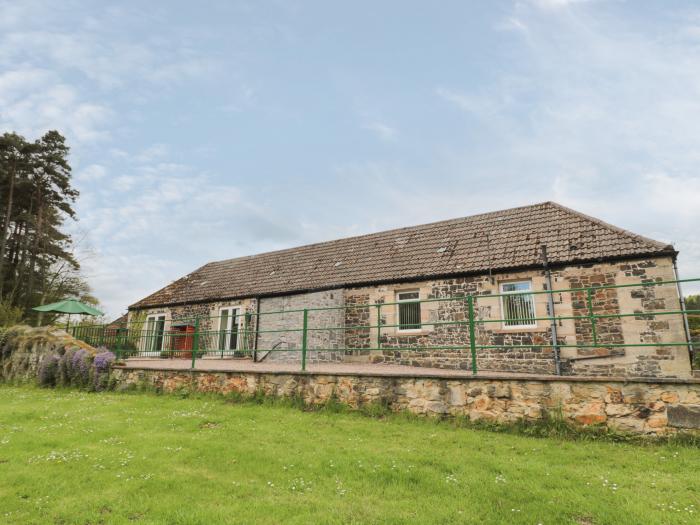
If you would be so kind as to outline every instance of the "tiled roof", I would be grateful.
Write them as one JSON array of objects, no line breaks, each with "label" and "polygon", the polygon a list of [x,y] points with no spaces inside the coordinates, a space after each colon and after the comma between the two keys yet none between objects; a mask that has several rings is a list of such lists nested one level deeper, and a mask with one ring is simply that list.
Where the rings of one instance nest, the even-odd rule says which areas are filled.
[{"label": "tiled roof", "polygon": [[137,308],[234,298],[273,295],[364,284],[402,281],[434,277],[542,266],[540,245],[546,244],[550,264],[572,263],[675,253],[673,247],[629,232],[552,202],[538,204],[416,226],[308,245],[289,249],[209,263],[131,306]]}]

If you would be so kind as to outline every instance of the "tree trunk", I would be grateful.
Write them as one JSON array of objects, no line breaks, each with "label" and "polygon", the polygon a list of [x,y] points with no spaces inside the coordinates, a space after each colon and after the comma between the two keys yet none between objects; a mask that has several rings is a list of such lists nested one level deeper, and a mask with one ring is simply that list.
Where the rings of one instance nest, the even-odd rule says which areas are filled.
[{"label": "tree trunk", "polygon": [[2,231],[0,239],[0,300],[1,302],[3,297],[4,277],[4,266],[6,247],[8,239],[8,233],[10,226],[13,203],[14,189],[16,174],[16,168],[17,162],[15,158],[10,177],[10,184],[8,194],[7,208],[3,223]]},{"label": "tree trunk", "polygon": [[25,303],[27,310],[33,306],[31,303],[33,299],[36,269],[39,244],[43,229],[43,206],[40,200],[38,205],[37,216],[37,222],[35,230],[35,236],[32,245],[30,256],[29,271],[27,291],[27,295],[25,299]]}]

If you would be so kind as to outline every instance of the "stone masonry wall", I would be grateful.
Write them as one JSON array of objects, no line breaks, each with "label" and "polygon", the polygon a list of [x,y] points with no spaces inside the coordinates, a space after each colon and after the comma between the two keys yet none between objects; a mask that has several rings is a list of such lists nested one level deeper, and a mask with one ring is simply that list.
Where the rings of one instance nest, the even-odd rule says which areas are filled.
[{"label": "stone masonry wall", "polygon": [[700,432],[700,380],[690,380],[669,382],[601,380],[564,378],[555,380],[544,379],[447,377],[367,376],[335,374],[273,373],[156,370],[122,368],[116,367],[111,372],[119,390],[146,385],[167,393],[183,389],[224,394],[237,393],[251,395],[261,392],[268,396],[283,397],[297,396],[312,404],[323,404],[332,398],[353,408],[378,402],[396,411],[406,410],[413,413],[437,416],[466,416],[473,420],[485,419],[504,423],[542,418],[547,412],[558,413],[567,420],[584,425],[604,425],[615,430],[640,434],[663,435],[682,430]]},{"label": "stone masonry wall", "polygon": [[[255,314],[257,310],[257,299],[251,298],[249,299],[203,303],[148,309],[141,312],[142,316],[161,314],[165,315],[165,333],[163,345],[164,350],[181,335],[173,335],[173,325],[180,324],[194,325],[195,319],[199,319],[199,348],[204,351],[204,357],[219,357],[219,337],[221,309],[228,307],[239,307],[244,316],[240,330],[238,355],[249,355],[255,347]],[[129,331],[136,340],[136,346],[142,346],[144,342],[138,340],[138,331],[145,328],[145,324],[140,327],[136,321],[137,313],[133,311],[129,313],[128,323]]]},{"label": "stone masonry wall", "polygon": [[365,349],[372,348],[372,341],[370,337],[371,331],[369,327],[371,320],[370,315],[369,294],[360,294],[346,293],[345,300],[346,308],[344,312],[345,332],[345,347],[355,350],[347,350],[345,354],[365,355],[369,355],[370,352]]},{"label": "stone masonry wall", "polygon": [[[381,337],[382,353],[371,357],[373,362],[455,369],[470,369],[471,361],[466,295],[484,296],[484,300],[477,297],[475,304],[476,319],[499,318],[494,308],[494,301],[485,298],[493,292],[491,280],[487,276],[457,278],[421,283],[421,298],[429,300],[455,298],[454,300],[424,303],[422,307],[427,321],[436,325],[427,325],[418,334],[401,333],[394,328],[384,329]],[[549,328],[544,326],[540,332],[514,329],[504,330],[493,329],[494,324],[481,323],[475,328],[477,343],[485,346],[518,345],[514,348],[482,348],[478,350],[477,360],[479,369],[518,372],[541,373],[554,373],[553,349],[541,346],[551,342]],[[383,318],[383,324],[396,324],[396,307],[389,306]],[[385,302],[394,302],[393,298]]]},{"label": "stone masonry wall", "polygon": [[[370,325],[381,323],[381,351],[368,351],[370,362],[467,370],[471,365],[465,295],[475,295],[476,343],[484,347],[477,350],[477,366],[481,370],[551,374],[555,371],[551,321],[539,319],[533,327],[507,327],[497,320],[503,317],[501,300],[498,296],[501,282],[529,280],[535,293],[547,290],[545,271],[527,271],[370,287],[346,289],[346,297],[356,303],[360,298],[369,308],[363,309],[364,321],[368,316]],[[675,284],[650,287],[604,288],[609,285],[624,285],[674,280],[671,258],[659,258],[623,262],[578,265],[552,271],[554,309],[557,316],[566,317],[557,323],[557,343],[560,347],[563,373],[571,375],[649,377],[691,377],[690,366],[681,316],[650,316],[643,313],[658,310],[680,308]],[[389,304],[382,308],[379,321],[374,304],[395,303],[396,292],[418,289],[422,301],[451,297],[455,300],[422,303],[421,308],[422,326],[420,330],[403,333],[391,326],[397,324],[397,306]],[[593,347],[593,327],[588,319],[570,319],[588,315],[587,293],[556,291],[582,287],[598,287],[591,295],[592,312],[597,315],[640,314],[622,318],[604,317],[596,319],[596,345]],[[348,347],[361,349],[376,346],[377,328],[351,334],[346,341]],[[547,294],[533,295],[536,317],[550,316]],[[673,343],[679,346],[657,346],[653,343]],[[613,345],[624,344],[650,345],[623,347]]]},{"label": "stone masonry wall", "polygon": [[[539,319],[532,327],[508,327],[498,320],[504,316],[499,292],[502,282],[529,280],[535,293],[545,291],[548,284],[543,270],[504,273],[342,289],[261,299],[260,332],[257,339],[258,356],[267,360],[296,361],[300,360],[302,314],[296,309],[345,306],[349,308],[309,313],[308,362],[364,361],[380,364],[393,364],[463,370],[471,368],[471,360],[466,295],[473,295],[477,324],[475,329],[478,369],[519,373],[554,374],[555,368],[551,321]],[[570,266],[552,271],[554,311],[562,318],[556,326],[564,375],[647,377],[690,377],[691,371],[682,320],[679,315],[652,316],[647,313],[656,310],[676,310],[680,308],[676,284],[650,287],[604,288],[608,286],[670,281],[674,279],[672,259],[660,258]],[[196,316],[214,316],[200,325],[206,346],[216,348],[217,315],[221,307],[239,305],[249,314],[243,348],[254,349],[257,300],[253,298],[238,301],[191,305],[147,311],[166,314],[166,328],[179,319]],[[402,291],[418,291],[421,299],[421,329],[401,332],[398,328],[396,294]],[[591,299],[592,313],[599,315],[634,314],[625,318],[599,317],[595,324],[595,346],[592,322],[584,317],[589,311],[588,294],[563,290],[595,286]],[[547,294],[533,294],[536,317],[548,317],[549,309]],[[346,328],[342,330],[318,330],[330,326]],[[281,314],[263,315],[273,311],[286,311]],[[620,347],[622,343],[645,345]]]},{"label": "stone masonry wall", "polygon": [[[269,298],[262,298],[260,304],[260,318],[258,342],[259,356],[267,361],[290,362],[297,362],[301,360],[303,314],[300,310],[307,308],[336,308],[342,306],[344,298],[342,289],[319,292]],[[310,329],[307,334],[307,363],[323,362],[337,362],[343,359],[343,351],[334,351],[344,346],[342,325],[344,314],[342,308],[327,310],[309,310],[307,322]],[[318,330],[325,327],[340,327],[340,330]],[[288,311],[284,313],[265,315],[265,312],[279,312]]]}]

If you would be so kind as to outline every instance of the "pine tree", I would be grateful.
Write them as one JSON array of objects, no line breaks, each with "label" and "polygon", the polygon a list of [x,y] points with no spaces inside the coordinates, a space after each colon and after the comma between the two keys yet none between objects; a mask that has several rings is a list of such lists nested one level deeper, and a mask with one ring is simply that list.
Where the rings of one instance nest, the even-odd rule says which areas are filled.
[{"label": "pine tree", "polygon": [[71,169],[68,159],[69,149],[63,136],[56,131],[49,131],[36,141],[30,142],[15,133],[5,133],[0,138],[0,305],[8,312],[19,307],[25,320],[35,320],[39,323],[49,321],[51,317],[33,315],[31,307],[73,296],[93,302],[97,302],[90,294],[89,286],[80,275],[80,266],[75,256],[73,239],[62,231],[64,221],[75,218],[74,204],[79,194],[71,185]]}]

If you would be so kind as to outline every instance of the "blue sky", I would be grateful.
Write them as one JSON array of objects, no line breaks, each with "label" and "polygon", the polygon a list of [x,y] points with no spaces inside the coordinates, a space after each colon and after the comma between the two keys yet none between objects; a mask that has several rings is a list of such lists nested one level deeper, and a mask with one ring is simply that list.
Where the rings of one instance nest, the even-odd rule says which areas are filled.
[{"label": "blue sky", "polygon": [[695,2],[574,0],[406,2],[255,1],[187,2],[7,2],[0,0],[0,130],[16,130],[32,138],[48,129],[58,129],[70,139],[80,221],[69,226],[78,239],[85,273],[109,315],[119,314],[129,304],[208,261],[548,200],[559,202],[639,233],[676,244],[682,276],[700,276],[700,61],[700,6]]}]

